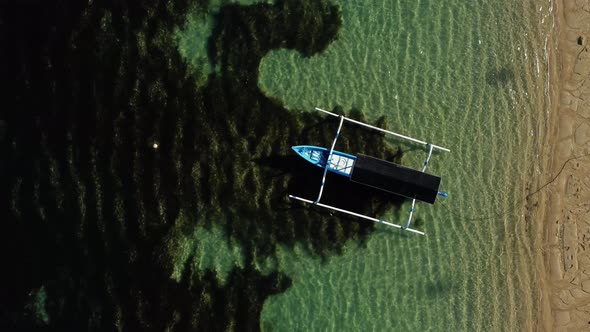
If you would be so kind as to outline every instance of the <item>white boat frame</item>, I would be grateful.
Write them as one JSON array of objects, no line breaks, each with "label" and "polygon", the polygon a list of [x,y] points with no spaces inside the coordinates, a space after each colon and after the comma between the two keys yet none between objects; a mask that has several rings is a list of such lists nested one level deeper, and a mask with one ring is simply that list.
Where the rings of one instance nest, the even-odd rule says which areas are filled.
[{"label": "white boat frame", "polygon": [[[421,235],[425,235],[425,232],[410,228],[415,206],[416,199],[413,199],[406,224],[403,226],[392,223],[376,218],[371,217],[343,209],[321,203],[320,202],[323,192],[329,163],[326,163],[318,196],[316,200],[314,201],[292,195],[288,195],[290,199],[298,200],[306,203],[313,204],[317,206],[369,220],[389,226]],[[317,107],[314,109],[332,116],[340,118],[340,122],[327,159],[330,160],[340,133],[344,120],[372,129],[404,139],[418,144],[427,146],[429,151],[423,165],[422,172],[425,171],[429,163],[433,150],[436,149],[447,152],[451,152],[449,149],[420,140],[407,136],[380,128],[327,111]]]}]

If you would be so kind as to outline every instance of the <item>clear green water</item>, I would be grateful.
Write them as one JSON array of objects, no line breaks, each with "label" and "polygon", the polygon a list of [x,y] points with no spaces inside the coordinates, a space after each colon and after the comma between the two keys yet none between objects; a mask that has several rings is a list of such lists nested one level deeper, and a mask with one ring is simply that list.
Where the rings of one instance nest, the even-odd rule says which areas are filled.
[{"label": "clear green water", "polygon": [[[337,105],[360,108],[370,119],[386,114],[390,129],[451,148],[451,154],[436,154],[428,170],[443,177],[442,189],[449,192],[450,198],[434,206],[418,205],[417,216],[424,219],[427,236],[400,236],[395,230],[381,229],[371,236],[365,247],[351,242],[344,254],[323,263],[301,251],[277,253],[277,267],[293,278],[293,285],[287,292],[273,297],[265,305],[262,318],[263,330],[340,331],[381,330],[402,331],[488,331],[530,329],[536,317],[538,298],[533,246],[534,225],[526,221],[523,197],[529,192],[541,161],[538,152],[546,126],[547,78],[546,39],[552,24],[551,3],[533,4],[502,0],[484,1],[402,1],[367,0],[363,1],[339,1],[345,23],[338,39],[323,54],[305,59],[294,51],[280,50],[269,54],[261,63],[259,85],[270,95],[282,99],[290,109],[311,110],[316,106],[330,108]],[[406,155],[404,162],[419,168],[427,151],[415,150]],[[403,217],[393,214],[387,217],[395,220]],[[314,144],[310,142],[292,142],[296,144]]]},{"label": "clear green water", "polygon": [[223,5],[235,4],[246,5],[250,5],[262,3],[272,4],[275,0],[209,0],[205,10],[199,10],[195,7],[188,15],[184,26],[179,28],[176,32],[176,40],[178,44],[178,49],[181,55],[188,60],[188,62],[197,74],[198,80],[197,84],[201,86],[205,85],[208,75],[215,71],[215,67],[208,61],[207,48],[208,39],[212,32],[215,24],[215,17]]},{"label": "clear green water", "polygon": [[[335,106],[361,109],[371,120],[386,114],[389,129],[450,148],[453,152],[435,154],[428,171],[443,178],[442,189],[451,195],[434,206],[419,204],[416,216],[424,221],[425,238],[379,226],[365,244],[349,243],[343,254],[322,262],[302,249],[280,249],[273,258],[259,266],[264,273],[276,269],[289,275],[293,281],[292,288],[266,301],[260,324],[264,331],[515,331],[531,329],[536,318],[539,298],[534,253],[534,222],[525,219],[524,196],[532,190],[542,162],[538,153],[546,134],[548,97],[546,44],[553,22],[551,2],[534,4],[503,0],[479,1],[452,0],[448,1],[357,0],[340,2],[344,24],[337,40],[320,55],[305,59],[294,51],[280,50],[269,53],[260,64],[260,88],[269,95],[281,99],[289,109],[312,111],[314,106],[330,109]],[[187,251],[197,251],[199,269],[215,269],[222,280],[232,265],[241,265],[240,249],[229,246],[220,230],[194,230],[170,249],[183,265],[188,256]],[[206,56],[204,39],[212,26],[212,17],[194,16],[188,30],[179,31],[179,48],[194,66],[204,67]],[[405,148],[404,164],[420,168],[427,150]],[[383,218],[401,224],[410,208],[407,203],[401,211],[391,211]],[[402,144],[392,138],[391,145]],[[291,142],[295,145],[315,142]]]}]

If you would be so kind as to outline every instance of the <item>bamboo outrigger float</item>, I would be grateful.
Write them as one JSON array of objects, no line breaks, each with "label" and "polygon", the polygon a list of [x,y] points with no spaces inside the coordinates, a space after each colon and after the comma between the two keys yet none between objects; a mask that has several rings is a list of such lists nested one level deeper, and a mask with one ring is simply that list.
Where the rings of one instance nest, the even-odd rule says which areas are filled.
[{"label": "bamboo outrigger float", "polygon": [[[309,162],[324,169],[321,185],[316,200],[312,200],[290,195],[289,198],[365,219],[418,234],[424,235],[424,232],[410,228],[416,201],[418,200],[433,204],[437,196],[447,197],[446,193],[438,190],[441,181],[440,177],[425,173],[434,149],[450,152],[449,149],[419,140],[342,116],[316,107],[315,110],[340,118],[339,126],[330,149],[310,145],[293,146],[292,149]],[[320,203],[326,180],[326,175],[328,171],[350,178],[350,180],[385,191],[400,195],[412,199],[412,202],[407,222],[403,226],[336,207]],[[363,126],[413,142],[428,147],[429,151],[421,171],[409,168],[383,160],[361,154],[356,156],[333,150],[337,142],[344,120]]]}]

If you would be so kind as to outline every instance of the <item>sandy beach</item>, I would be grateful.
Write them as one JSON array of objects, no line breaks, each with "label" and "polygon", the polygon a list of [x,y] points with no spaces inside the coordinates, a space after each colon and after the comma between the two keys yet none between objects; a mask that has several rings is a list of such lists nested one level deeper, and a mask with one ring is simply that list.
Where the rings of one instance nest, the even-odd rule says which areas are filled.
[{"label": "sandy beach", "polygon": [[549,140],[545,151],[550,157],[547,166],[547,175],[545,182],[552,181],[543,192],[538,216],[542,224],[539,236],[541,247],[539,258],[542,277],[541,319],[536,330],[547,331],[590,331],[590,80],[590,52],[588,48],[590,41],[590,1],[578,1],[558,0],[556,11],[556,28],[550,60],[550,69],[552,90]]}]

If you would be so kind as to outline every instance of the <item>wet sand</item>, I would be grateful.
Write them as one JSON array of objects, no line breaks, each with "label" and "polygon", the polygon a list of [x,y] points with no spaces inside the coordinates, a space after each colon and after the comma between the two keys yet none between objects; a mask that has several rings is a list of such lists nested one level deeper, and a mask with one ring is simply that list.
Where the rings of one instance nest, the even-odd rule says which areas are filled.
[{"label": "wet sand", "polygon": [[550,158],[547,164],[547,176],[545,181],[552,181],[542,193],[539,217],[542,224],[539,235],[541,245],[539,259],[543,277],[541,281],[542,292],[540,320],[536,330],[547,331],[590,331],[590,63],[590,1],[557,0],[556,25],[553,49],[550,56],[550,69],[552,93],[552,102],[549,119],[550,133],[546,153]]}]

